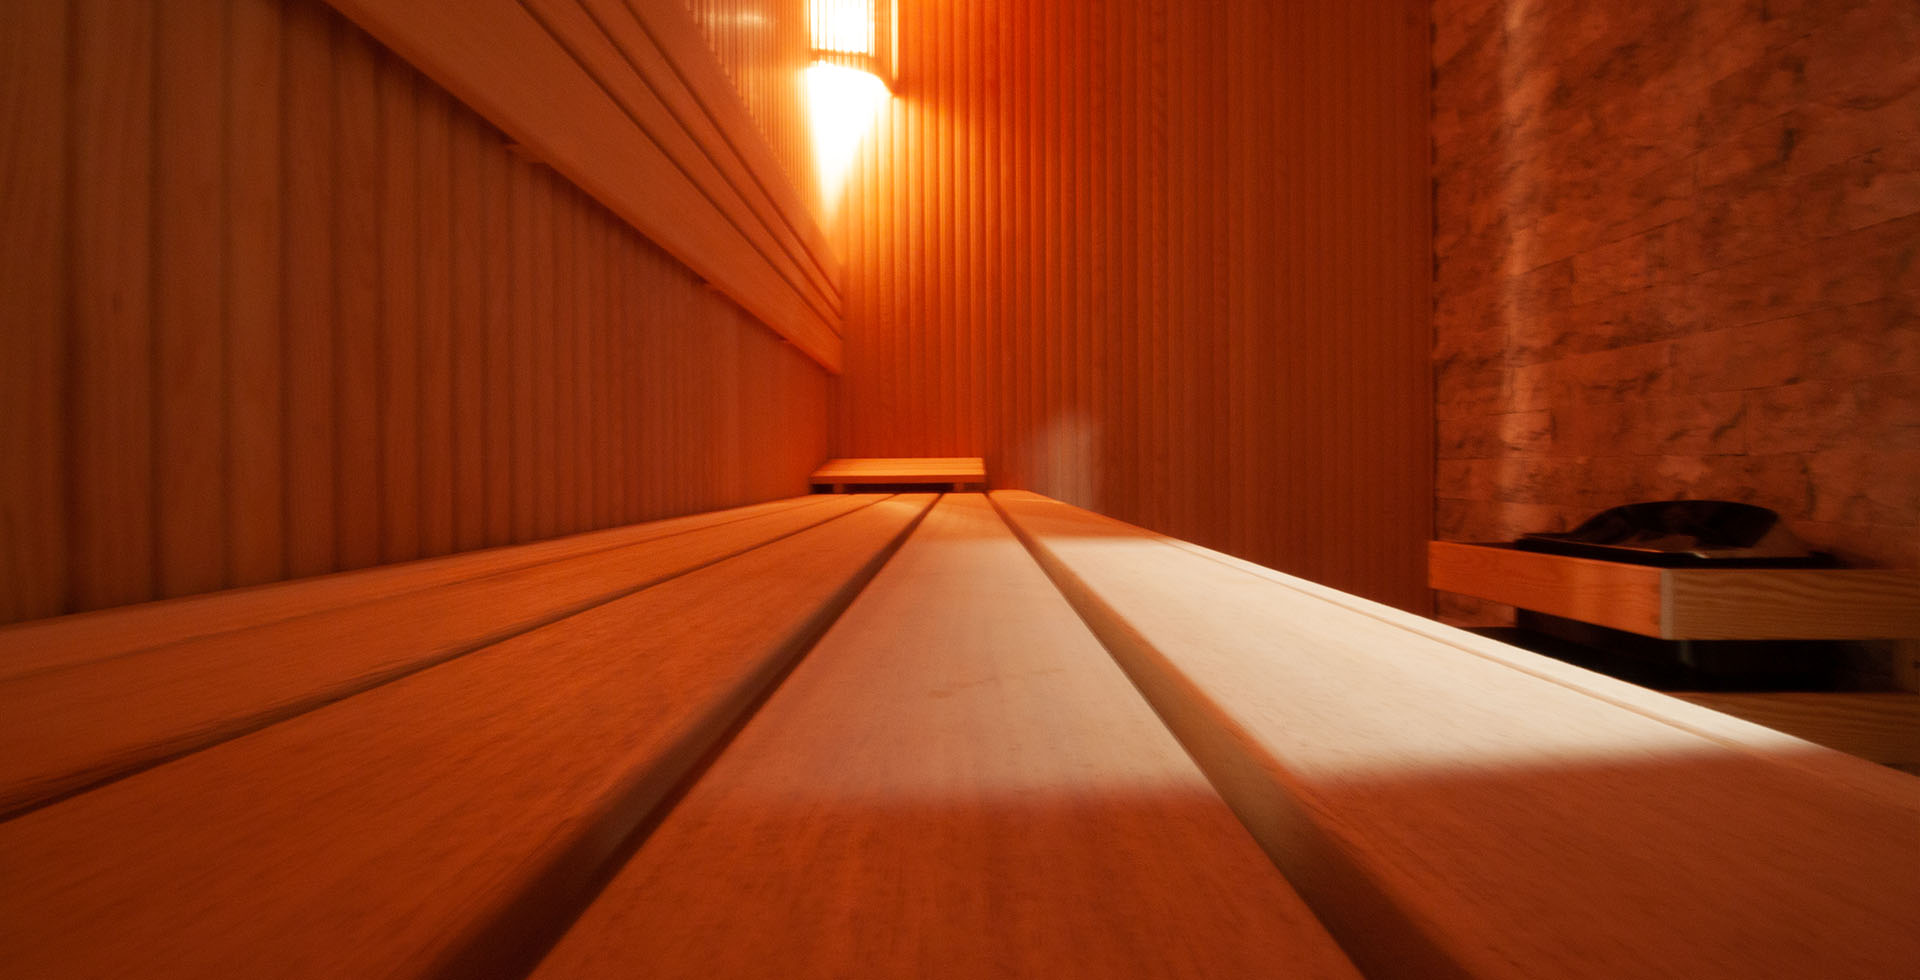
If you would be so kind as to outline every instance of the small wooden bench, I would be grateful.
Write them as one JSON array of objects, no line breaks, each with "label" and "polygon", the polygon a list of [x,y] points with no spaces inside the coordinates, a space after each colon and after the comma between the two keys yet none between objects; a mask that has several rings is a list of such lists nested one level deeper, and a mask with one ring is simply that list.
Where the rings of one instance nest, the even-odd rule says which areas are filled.
[{"label": "small wooden bench", "polygon": [[0,827],[0,959],[7,977],[845,975],[1299,976],[1852,976],[1905,975],[1920,958],[1911,918],[1920,894],[1920,781],[1776,733],[1030,494],[815,497],[444,559],[0,630],[0,786],[13,802]]},{"label": "small wooden bench", "polygon": [[955,492],[971,489],[986,489],[985,461],[980,457],[930,458],[850,458],[829,460],[811,475],[810,482],[815,489],[837,493],[874,487],[903,488],[950,489]]}]

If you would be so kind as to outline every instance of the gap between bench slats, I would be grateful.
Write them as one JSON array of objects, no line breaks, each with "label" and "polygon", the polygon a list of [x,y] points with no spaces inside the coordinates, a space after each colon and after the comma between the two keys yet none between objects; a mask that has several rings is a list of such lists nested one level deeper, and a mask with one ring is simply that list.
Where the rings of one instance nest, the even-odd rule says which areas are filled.
[{"label": "gap between bench slats", "polygon": [[418,977],[439,975],[451,962],[508,962],[554,915],[570,916],[613,849],[872,576],[931,503],[925,496],[887,500],[409,677],[0,824],[0,962],[16,977]]},{"label": "gap between bench slats", "polygon": [[980,495],[947,495],[896,556],[679,800],[535,973],[537,980],[633,976],[698,978],[1268,976],[1354,978],[1353,968],[1137,692]]},{"label": "gap between bench slats", "polygon": [[1362,969],[1372,977],[1897,976],[1920,962],[1920,937],[1910,928],[1920,900],[1920,782],[1783,736],[1742,740],[1740,723],[1704,727],[1690,706],[1664,721],[1654,694],[1631,700],[1596,680],[1604,695],[1581,691],[1568,674],[1516,649],[1504,658],[1473,655],[1418,631],[1233,566],[1145,531],[1030,494],[1002,491],[995,500],[1053,577]]},{"label": "gap between bench slats", "polygon": [[[868,497],[769,509],[721,522],[678,522],[663,535],[636,530],[621,544],[517,566],[526,553],[493,563],[484,554],[459,566],[478,575],[445,583],[446,565],[426,570],[431,586],[137,651],[0,682],[0,815],[5,815],[311,709],[838,516],[880,498]],[[395,587],[408,579],[385,575],[382,582]]]}]

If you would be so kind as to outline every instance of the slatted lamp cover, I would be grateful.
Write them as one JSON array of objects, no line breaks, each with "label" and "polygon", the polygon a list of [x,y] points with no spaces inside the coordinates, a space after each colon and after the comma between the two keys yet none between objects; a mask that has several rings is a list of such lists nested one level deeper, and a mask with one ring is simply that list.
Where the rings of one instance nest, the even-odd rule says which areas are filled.
[{"label": "slatted lamp cover", "polygon": [[812,55],[816,62],[825,62],[873,74],[891,89],[895,85],[898,47],[894,28],[898,7],[898,0],[810,0]]}]

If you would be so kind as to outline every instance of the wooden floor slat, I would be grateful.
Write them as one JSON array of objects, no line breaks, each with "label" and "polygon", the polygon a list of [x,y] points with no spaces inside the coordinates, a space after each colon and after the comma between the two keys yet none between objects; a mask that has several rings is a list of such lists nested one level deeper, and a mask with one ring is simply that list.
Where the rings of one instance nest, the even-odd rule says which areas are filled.
[{"label": "wooden floor slat", "polygon": [[1920,959],[1920,935],[1910,927],[1920,899],[1920,782],[1894,771],[1288,577],[1025,492],[998,492],[994,498],[1037,556],[1368,977],[1886,977],[1906,975]]},{"label": "wooden floor slat", "polygon": [[281,977],[462,976],[502,969],[546,918],[571,914],[607,856],[775,677],[842,611],[932,501],[924,496],[891,499],[380,688],[0,824],[0,958],[11,976]]},{"label": "wooden floor slat", "polygon": [[1357,977],[1351,966],[1093,637],[980,495],[948,495],[871,585],[677,804],[534,975],[541,980],[582,977],[1121,977]]},{"label": "wooden floor slat", "polygon": [[[313,708],[765,543],[872,503],[868,495],[825,506],[807,504],[542,563],[513,567],[526,553],[501,560],[508,568],[488,574],[486,556],[473,556],[461,566],[469,578],[406,592],[404,579],[385,583],[394,594],[237,630],[0,682],[0,807],[3,815]],[[441,567],[425,570],[428,578],[448,573]]]}]

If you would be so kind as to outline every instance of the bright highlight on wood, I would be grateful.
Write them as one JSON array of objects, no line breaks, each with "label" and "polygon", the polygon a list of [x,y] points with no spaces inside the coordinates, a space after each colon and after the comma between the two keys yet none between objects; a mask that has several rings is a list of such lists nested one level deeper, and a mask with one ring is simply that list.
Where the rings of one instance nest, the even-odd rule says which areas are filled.
[{"label": "bright highlight on wood", "polygon": [[812,53],[815,59],[870,73],[891,85],[897,62],[897,46],[894,40],[894,26],[898,19],[898,0],[810,0],[808,12]]},{"label": "bright highlight on wood", "polygon": [[822,60],[807,68],[805,74],[822,217],[830,225],[839,211],[842,194],[857,152],[889,100],[889,91],[881,79],[865,70]]}]

